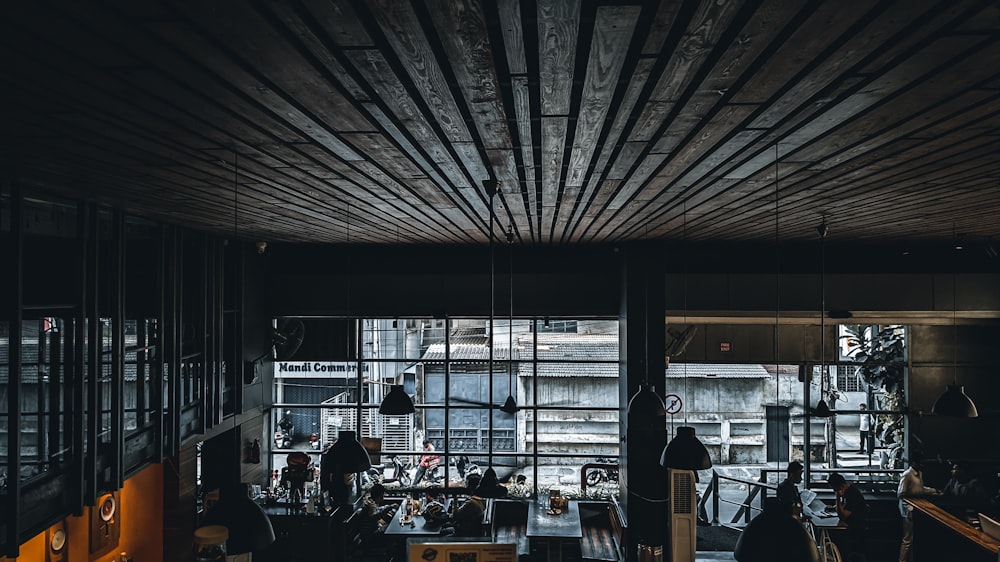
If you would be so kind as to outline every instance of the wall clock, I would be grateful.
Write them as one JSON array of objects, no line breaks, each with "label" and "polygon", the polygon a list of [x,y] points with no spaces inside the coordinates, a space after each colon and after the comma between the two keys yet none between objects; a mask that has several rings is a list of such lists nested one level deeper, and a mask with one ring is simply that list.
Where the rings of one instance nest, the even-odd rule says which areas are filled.
[{"label": "wall clock", "polygon": [[65,520],[47,529],[46,536],[48,547],[46,550],[45,562],[68,562],[68,549],[67,547],[68,537]]},{"label": "wall clock", "polygon": [[120,508],[118,492],[103,493],[98,497],[95,505],[90,507],[90,524],[89,551],[91,555],[102,554],[107,552],[118,545],[120,532]]}]

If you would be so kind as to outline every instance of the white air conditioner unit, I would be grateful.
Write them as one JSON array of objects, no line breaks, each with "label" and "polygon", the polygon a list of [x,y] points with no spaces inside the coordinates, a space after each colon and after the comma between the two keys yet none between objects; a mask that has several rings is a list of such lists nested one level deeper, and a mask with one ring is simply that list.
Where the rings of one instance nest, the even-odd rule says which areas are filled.
[{"label": "white air conditioner unit", "polygon": [[669,511],[671,540],[670,544],[671,558],[672,562],[694,562],[696,553],[696,539],[697,523],[696,519],[697,501],[695,482],[696,475],[692,470],[667,469],[670,486],[670,504]]}]

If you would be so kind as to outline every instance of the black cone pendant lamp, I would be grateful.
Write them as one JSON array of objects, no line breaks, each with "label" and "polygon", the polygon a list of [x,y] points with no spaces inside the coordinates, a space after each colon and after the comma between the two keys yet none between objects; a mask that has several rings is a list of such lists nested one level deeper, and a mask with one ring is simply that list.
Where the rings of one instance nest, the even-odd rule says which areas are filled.
[{"label": "black cone pendant lamp", "polygon": [[[705,446],[696,436],[696,432],[694,427],[683,425],[677,427],[676,436],[671,440],[669,435],[667,435],[668,442],[661,454],[660,465],[664,467],[685,470],[702,470],[712,468],[712,463],[709,453]],[[687,322],[687,274],[685,269],[684,278],[684,315],[685,325]],[[683,226],[683,238],[685,242],[685,252],[687,239],[686,226],[686,202],[685,200]],[[687,397],[687,378],[686,367],[687,361],[685,361],[685,381],[684,386],[686,400]],[[685,413],[685,423],[687,418]],[[687,260],[685,255],[685,264]]]},{"label": "black cone pendant lamp", "polygon": [[820,398],[816,406],[811,412],[813,416],[820,417],[830,417],[834,414],[825,399],[825,381],[827,376],[825,362],[825,342],[826,338],[825,331],[825,318],[826,314],[825,295],[825,240],[828,233],[828,228],[824,220],[817,229],[817,231],[820,237],[821,259],[821,288],[820,325],[821,329],[820,334],[821,343],[820,372]]},{"label": "black cone pendant lamp", "polygon": [[936,415],[971,418],[978,417],[978,411],[976,405],[972,400],[964,391],[964,386],[956,384],[948,384],[945,392],[936,401],[933,406],[932,411]]},{"label": "black cone pendant lamp", "polygon": [[371,467],[370,459],[368,452],[357,439],[355,431],[340,431],[337,440],[330,447],[324,455],[329,457],[337,463],[337,465],[343,469],[343,474],[357,473],[366,470]]},{"label": "black cone pendant lamp", "polygon": [[648,321],[648,308],[649,304],[648,293],[648,278],[645,282],[643,307],[644,311],[644,331],[645,335],[642,366],[645,371],[643,381],[637,391],[630,399],[628,404],[627,415],[650,419],[665,418],[666,414],[664,403],[655,392],[654,387],[649,381],[649,365],[648,356],[649,352],[648,339],[649,328]]},{"label": "black cone pendant lamp", "polygon": [[515,391],[514,362],[513,330],[513,228],[512,224],[505,236],[508,243],[508,256],[509,260],[508,271],[509,306],[508,329],[509,333],[508,346],[508,387],[509,393],[504,403],[500,406],[499,410],[504,413],[511,415],[517,413],[519,409],[513,396]]},{"label": "black cone pendant lamp", "polygon": [[640,384],[640,388],[632,397],[629,401],[628,408],[628,415],[632,416],[651,417],[665,417],[665,408],[663,403],[655,392],[652,384],[645,382]]},{"label": "black cone pendant lamp", "polygon": [[665,467],[686,470],[704,470],[712,467],[711,459],[706,447],[696,436],[695,428],[688,426],[677,426],[676,435],[664,448],[661,455],[660,464]]},{"label": "black cone pendant lamp", "polygon": [[412,399],[405,392],[403,385],[390,385],[390,391],[383,399],[379,408],[379,413],[383,415],[407,415],[415,412],[415,408]]},{"label": "black cone pendant lamp", "polygon": [[[957,323],[957,276],[953,274],[953,383],[948,385],[945,392],[936,400],[932,408],[932,413],[943,416],[969,418],[978,417],[978,410],[974,402],[964,391],[964,386],[957,384],[957,356],[958,352]],[[956,250],[962,248],[957,243]]]}]

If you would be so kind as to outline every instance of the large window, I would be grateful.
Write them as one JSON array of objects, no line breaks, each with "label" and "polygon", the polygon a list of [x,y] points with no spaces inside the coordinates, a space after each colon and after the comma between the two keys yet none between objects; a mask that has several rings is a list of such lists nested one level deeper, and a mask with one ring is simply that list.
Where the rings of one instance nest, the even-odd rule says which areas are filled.
[{"label": "large window", "polygon": [[[279,474],[290,452],[307,452],[318,466],[321,449],[336,440],[342,431],[354,431],[386,468],[381,476],[388,485],[405,485],[393,477],[393,456],[408,469],[413,480],[427,441],[441,459],[441,467],[422,475],[417,485],[465,486],[467,476],[492,466],[515,494],[529,495],[557,486],[569,493],[580,491],[584,465],[616,463],[619,439],[618,388],[618,322],[610,319],[505,319],[490,323],[483,319],[303,319],[299,333],[303,335],[294,355],[275,362],[272,462]],[[414,415],[382,416],[377,407],[392,385],[401,385],[417,406]],[[596,468],[587,495],[617,494],[617,470]],[[379,479],[375,471],[364,478]],[[293,326],[286,319],[278,325]]]}]

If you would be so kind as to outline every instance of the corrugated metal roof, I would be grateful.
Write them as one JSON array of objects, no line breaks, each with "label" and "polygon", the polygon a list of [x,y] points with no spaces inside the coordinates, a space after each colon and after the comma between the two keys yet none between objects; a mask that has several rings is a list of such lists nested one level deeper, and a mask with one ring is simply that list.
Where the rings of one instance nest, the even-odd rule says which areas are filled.
[{"label": "corrugated metal roof", "polygon": [[[581,361],[603,361],[618,362],[618,335],[608,335],[552,333],[543,333],[538,335],[538,359],[542,361],[568,360]],[[489,361],[488,339],[480,334],[451,339],[451,356],[452,360],[475,361]],[[532,344],[535,337],[531,334],[515,334],[513,360],[532,360]],[[494,361],[507,361],[510,356],[509,342],[507,338],[497,336],[494,341]],[[445,361],[445,346],[442,342],[429,345],[423,356],[424,361]]]},{"label": "corrugated metal roof", "polygon": [[[539,363],[537,376],[551,378],[615,378],[619,376],[619,367],[617,363],[611,364],[605,363],[563,364]],[[531,377],[531,364],[523,365],[518,370],[518,377]]]},{"label": "corrugated metal roof", "polygon": [[767,378],[771,376],[763,366],[758,364],[678,364],[674,363],[669,366],[666,372],[668,378],[755,378]]}]

